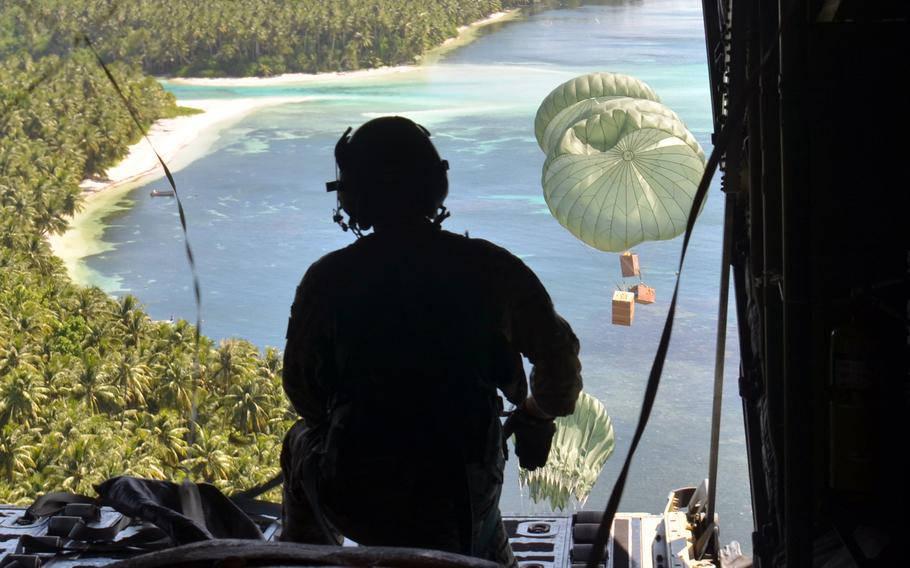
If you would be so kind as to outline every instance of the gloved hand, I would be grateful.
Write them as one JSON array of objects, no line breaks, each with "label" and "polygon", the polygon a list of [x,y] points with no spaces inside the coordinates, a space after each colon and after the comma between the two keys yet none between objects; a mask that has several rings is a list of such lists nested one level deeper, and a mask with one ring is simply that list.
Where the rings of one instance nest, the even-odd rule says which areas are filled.
[{"label": "gloved hand", "polygon": [[504,438],[508,439],[513,433],[515,437],[515,453],[519,460],[519,465],[524,469],[532,471],[546,464],[556,429],[553,418],[542,419],[531,415],[523,405],[514,411],[506,420],[503,427]]}]

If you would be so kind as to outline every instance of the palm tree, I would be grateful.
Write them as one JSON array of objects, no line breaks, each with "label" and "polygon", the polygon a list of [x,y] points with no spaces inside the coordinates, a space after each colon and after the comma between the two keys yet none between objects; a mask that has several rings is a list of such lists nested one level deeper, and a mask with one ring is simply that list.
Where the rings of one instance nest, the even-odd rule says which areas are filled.
[{"label": "palm tree", "polygon": [[122,459],[122,464],[115,473],[115,475],[125,475],[142,478],[163,480],[169,478],[158,457],[151,455],[139,455],[135,448],[127,446],[127,450]]},{"label": "palm tree", "polygon": [[55,461],[48,466],[47,482],[49,486],[59,490],[69,491],[77,493],[89,493],[92,489],[92,484],[102,481],[101,477],[97,472],[99,468],[97,464],[98,450],[96,436],[81,435],[74,439],[67,440],[67,444]]},{"label": "palm tree", "polygon": [[235,427],[239,427],[243,435],[253,432],[257,433],[265,431],[268,425],[268,413],[272,400],[270,394],[260,381],[254,380],[246,383],[233,385],[225,398],[225,403],[230,409]]},{"label": "palm tree", "polygon": [[5,427],[0,430],[0,475],[6,482],[11,483],[18,477],[25,475],[34,468],[35,464],[30,454],[36,447],[23,442],[22,429],[12,429]]},{"label": "palm tree", "polygon": [[51,331],[47,321],[47,315],[45,310],[40,308],[35,302],[30,301],[22,305],[17,315],[13,318],[10,324],[11,331],[15,334],[23,336],[45,336]]},{"label": "palm tree", "polygon": [[5,345],[0,345],[0,376],[6,375],[14,371],[19,370],[30,373],[34,373],[39,359],[37,356],[30,352],[29,347],[26,343],[25,338],[21,335],[15,335],[13,341]]},{"label": "palm tree", "polygon": [[195,479],[201,479],[209,482],[226,481],[230,478],[233,467],[233,458],[225,451],[226,441],[223,436],[209,433],[205,430],[200,428],[197,433],[197,439],[188,452],[193,456],[185,462]]},{"label": "palm tree", "polygon": [[95,315],[106,311],[110,313],[108,306],[108,299],[104,292],[95,287],[87,287],[85,288],[78,288],[73,296],[73,310],[87,321],[92,321]]},{"label": "palm tree", "polygon": [[131,314],[139,308],[139,303],[137,298],[131,294],[126,294],[119,302],[116,314],[121,321],[125,321]]},{"label": "palm tree", "polygon": [[42,381],[45,386],[50,388],[55,385],[60,385],[67,382],[66,375],[71,375],[72,357],[55,351],[50,351],[46,358],[44,363],[39,370]]},{"label": "palm tree", "polygon": [[126,337],[124,345],[128,347],[134,347],[140,349],[140,342],[147,323],[149,322],[149,318],[141,309],[135,296],[131,295],[127,295],[121,300],[117,314],[119,322],[123,326]]},{"label": "palm tree", "polygon": [[0,384],[0,427],[10,422],[28,428],[33,421],[37,420],[43,404],[47,399],[48,389],[37,380],[35,376],[21,369],[17,369],[3,378]]},{"label": "palm tree", "polygon": [[283,360],[281,352],[274,347],[270,346],[266,348],[265,353],[260,366],[261,374],[267,378],[272,379],[275,377],[280,376],[282,368]]},{"label": "palm tree", "polygon": [[176,414],[169,410],[165,410],[156,414],[144,413],[139,413],[133,421],[134,427],[131,437],[134,445],[150,455],[169,468],[176,468],[186,456],[189,447],[185,438],[188,431]]},{"label": "palm tree", "polygon": [[109,369],[95,349],[87,349],[81,359],[81,367],[75,372],[74,382],[69,391],[70,396],[76,400],[82,401],[92,415],[103,409],[110,410],[116,409],[118,405],[118,390],[110,381],[111,377]]},{"label": "palm tree", "polygon": [[253,348],[248,343],[234,339],[227,339],[220,342],[217,351],[212,378],[217,382],[219,393],[224,394],[229,391],[232,384],[251,372],[248,362]]},{"label": "palm tree", "polygon": [[[241,448],[234,460],[235,470],[233,478],[237,480],[234,489],[240,490],[252,487],[265,482],[274,477],[280,470],[280,461],[281,439],[275,436],[256,436],[250,444]],[[267,495],[266,499],[273,498],[280,501],[281,497],[280,490]]]},{"label": "palm tree", "polygon": [[122,406],[130,408],[146,407],[146,397],[150,391],[151,381],[150,370],[148,366],[142,362],[135,351],[129,351],[114,355],[112,381],[118,388]]},{"label": "palm tree", "polygon": [[186,414],[192,411],[196,386],[189,363],[181,358],[168,360],[158,366],[156,370],[160,377],[155,398],[159,406],[167,408],[172,408]]}]

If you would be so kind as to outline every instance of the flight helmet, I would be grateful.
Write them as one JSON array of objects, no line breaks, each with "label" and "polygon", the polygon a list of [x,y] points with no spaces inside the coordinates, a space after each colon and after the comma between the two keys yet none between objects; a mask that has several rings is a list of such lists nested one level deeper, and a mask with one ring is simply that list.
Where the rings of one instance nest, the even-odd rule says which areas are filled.
[{"label": "flight helmet", "polygon": [[[442,204],[448,194],[447,161],[441,159],[426,128],[406,118],[397,115],[373,119],[365,123],[351,135],[351,128],[347,129],[335,146],[336,180],[327,184],[327,191],[338,191],[338,206],[332,218],[344,229],[350,228],[357,234],[372,227],[377,221],[389,224],[405,223],[424,218],[439,224],[448,215]],[[345,222],[340,210],[344,211],[350,218]]]}]

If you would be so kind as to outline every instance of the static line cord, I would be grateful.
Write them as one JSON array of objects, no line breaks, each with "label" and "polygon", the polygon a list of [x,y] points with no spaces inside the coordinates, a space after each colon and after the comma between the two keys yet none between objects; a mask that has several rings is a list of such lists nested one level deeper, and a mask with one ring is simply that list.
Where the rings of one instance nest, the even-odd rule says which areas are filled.
[{"label": "static line cord", "polygon": [[163,169],[167,180],[174,193],[176,200],[181,228],[183,232],[186,256],[191,272],[194,294],[196,314],[196,321],[194,339],[193,376],[191,399],[189,452],[192,452],[192,447],[195,441],[197,416],[197,384],[200,373],[201,302],[201,286],[195,261],[188,235],[185,211],[173,176],[167,165],[155,148],[144,129],[136,111],[124,93],[120,86],[86,34],[82,34],[81,39],[93,54],[145,140],[149,145]]}]

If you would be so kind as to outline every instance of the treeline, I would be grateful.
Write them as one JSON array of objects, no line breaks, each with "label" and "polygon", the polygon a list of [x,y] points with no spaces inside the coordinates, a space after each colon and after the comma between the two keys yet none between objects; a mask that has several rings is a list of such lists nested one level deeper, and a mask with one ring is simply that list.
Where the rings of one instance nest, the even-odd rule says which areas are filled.
[{"label": "treeline", "polygon": [[203,2],[192,0],[132,0],[116,3],[105,0],[20,0],[0,9],[0,55],[23,50],[34,55],[63,54],[72,49],[75,39],[86,33],[108,59],[138,64],[151,74],[185,76],[224,76],[273,75],[282,73],[348,70],[414,62],[422,53],[456,35],[456,28],[502,9],[531,4],[535,0],[210,0]]},{"label": "treeline", "polygon": [[[61,233],[80,204],[79,181],[117,161],[140,134],[90,53],[78,49],[62,59],[52,55],[35,61],[29,56],[11,56],[0,62],[0,503],[25,503],[47,490],[69,490],[93,494],[92,484],[121,473],[154,478],[208,480],[228,491],[262,482],[278,471],[281,436],[293,419],[280,384],[280,355],[272,348],[263,353],[243,340],[224,341],[217,345],[203,337],[196,365],[193,327],[185,322],[153,322],[132,295],[116,300],[97,289],[71,284],[61,263],[50,251],[45,236]],[[158,118],[179,112],[171,95],[134,67],[115,63],[111,69],[127,96],[134,102],[144,128]],[[194,404],[199,418],[190,420]]]}]

